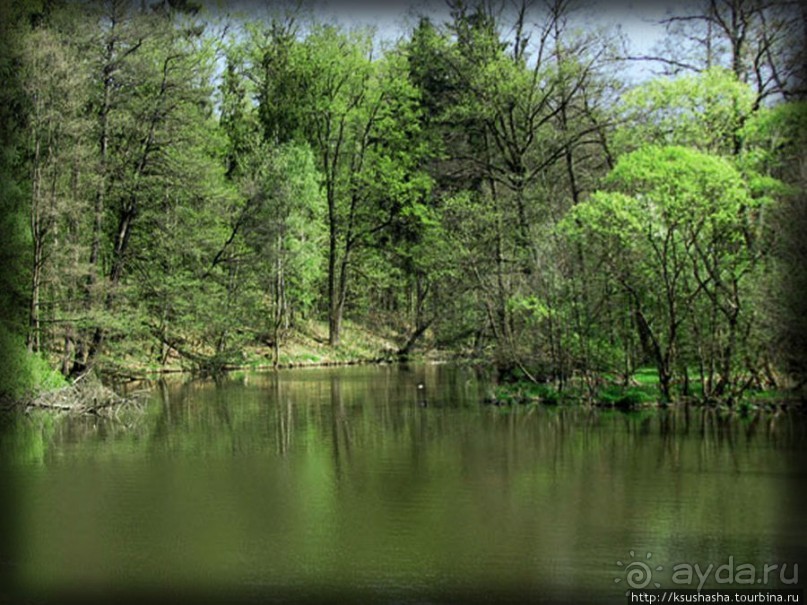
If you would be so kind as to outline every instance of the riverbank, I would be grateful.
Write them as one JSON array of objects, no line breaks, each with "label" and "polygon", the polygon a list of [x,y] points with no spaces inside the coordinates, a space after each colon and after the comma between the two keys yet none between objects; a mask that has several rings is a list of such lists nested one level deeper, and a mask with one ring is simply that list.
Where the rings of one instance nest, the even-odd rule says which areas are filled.
[{"label": "riverbank", "polygon": [[[436,350],[425,338],[420,347],[404,358],[399,353],[404,337],[390,328],[371,328],[348,321],[344,323],[340,345],[333,347],[328,343],[328,326],[326,322],[306,321],[285,336],[282,346],[277,351],[269,342],[252,342],[223,358],[216,358],[202,347],[195,348],[193,356],[171,348],[163,353],[163,364],[155,362],[155,352],[147,347],[111,348],[107,356],[101,359],[91,378],[121,392],[131,389],[131,385],[170,374],[206,376],[230,372],[339,366],[407,361],[422,362],[446,361],[471,366],[489,377],[489,387],[480,402],[497,406],[522,405],[561,405],[597,407],[630,410],[670,406],[661,400],[658,375],[653,368],[639,369],[626,380],[602,375],[576,376],[561,384],[552,382],[536,383],[515,372],[502,377],[490,359],[468,358],[457,352]],[[697,384],[691,384],[687,394],[678,394],[673,404],[722,407],[746,411],[790,407],[804,402],[804,393],[783,389],[748,390],[732,401],[709,401],[699,395]],[[48,406],[53,392],[75,394],[74,384],[65,380],[37,355],[39,388],[2,406],[23,409]],[[85,408],[76,396],[68,407]],[[44,405],[31,404],[38,401]]]},{"label": "riverbank", "polygon": [[[153,354],[149,355],[141,349],[132,349],[123,354],[110,354],[99,361],[99,374],[116,382],[134,381],[167,374],[186,373],[205,375],[231,371],[285,369],[307,367],[343,366],[372,363],[388,363],[402,360],[399,350],[404,339],[390,329],[373,329],[348,321],[344,322],[339,345],[332,347],[328,341],[328,323],[320,321],[301,321],[295,330],[287,334],[277,352],[271,343],[263,342],[248,343],[241,347],[237,353],[217,358],[211,352],[202,350],[199,354],[192,357],[171,348],[164,355],[164,363],[155,363]],[[405,359],[425,361],[444,360],[451,356],[444,352],[425,347],[407,355]]]},{"label": "riverbank", "polygon": [[661,408],[673,405],[726,408],[746,412],[757,410],[775,411],[783,408],[804,407],[804,394],[798,391],[782,389],[748,390],[744,392],[733,401],[726,399],[705,399],[694,394],[682,395],[671,402],[663,402],[658,385],[658,376],[654,370],[646,368],[638,370],[624,385],[600,380],[594,385],[585,382],[581,379],[573,380],[561,388],[551,383],[536,383],[524,380],[502,382],[491,387],[483,403],[499,406],[522,405],[578,405],[627,410]]},{"label": "riverbank", "polygon": [[0,410],[10,412],[19,412],[27,414],[36,410],[59,413],[102,415],[115,415],[121,408],[141,408],[149,389],[133,391],[122,394],[106,385],[92,372],[71,383],[66,383],[62,386],[41,387],[34,392],[15,398],[3,398],[0,402]]},{"label": "riverbank", "polygon": [[[153,347],[145,343],[111,343],[92,371],[75,381],[68,380],[54,368],[60,365],[60,359],[29,353],[31,376],[12,394],[0,398],[0,410],[18,410],[49,409],[55,411],[90,413],[109,407],[116,407],[115,392],[127,392],[135,385],[169,375],[209,376],[228,372],[340,366],[407,361],[445,361],[453,357],[450,353],[425,346],[413,349],[404,356],[398,352],[407,338],[389,328],[371,328],[349,321],[344,322],[339,346],[333,347],[328,342],[328,322],[310,320],[298,323],[296,329],[287,334],[277,353],[271,343],[253,342],[245,344],[236,352],[217,357],[205,346],[179,350],[170,348],[162,353],[163,363],[155,362],[157,355]],[[97,391],[84,396],[86,389],[78,385],[94,384],[107,390],[101,397]]]}]

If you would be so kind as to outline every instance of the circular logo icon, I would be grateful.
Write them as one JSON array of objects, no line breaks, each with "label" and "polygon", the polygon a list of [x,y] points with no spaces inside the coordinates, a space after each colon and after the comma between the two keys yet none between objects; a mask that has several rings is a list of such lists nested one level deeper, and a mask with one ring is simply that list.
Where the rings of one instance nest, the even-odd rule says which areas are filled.
[{"label": "circular logo icon", "polygon": [[[663,566],[659,565],[655,567],[651,567],[650,559],[652,558],[652,553],[646,553],[644,560],[640,559],[636,560],[635,552],[632,549],[629,553],[631,560],[627,562],[617,561],[617,566],[623,569],[623,575],[615,578],[614,582],[618,584],[624,580],[628,588],[626,595],[632,589],[642,589],[648,587],[653,580],[653,572],[663,570]],[[657,582],[653,582],[654,588],[659,588],[661,585]]]}]

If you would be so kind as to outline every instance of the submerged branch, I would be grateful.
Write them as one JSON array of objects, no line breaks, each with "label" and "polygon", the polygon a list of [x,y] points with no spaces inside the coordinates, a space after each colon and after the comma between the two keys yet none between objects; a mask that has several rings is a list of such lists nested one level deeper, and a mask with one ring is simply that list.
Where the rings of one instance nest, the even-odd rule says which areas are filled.
[{"label": "submerged branch", "polygon": [[77,414],[107,415],[116,413],[118,409],[125,407],[129,408],[133,407],[140,408],[144,402],[144,397],[148,391],[138,391],[123,397],[102,384],[97,380],[79,380],[69,386],[54,390],[46,391],[26,400],[19,402],[19,406],[27,412],[33,409],[40,409]]}]

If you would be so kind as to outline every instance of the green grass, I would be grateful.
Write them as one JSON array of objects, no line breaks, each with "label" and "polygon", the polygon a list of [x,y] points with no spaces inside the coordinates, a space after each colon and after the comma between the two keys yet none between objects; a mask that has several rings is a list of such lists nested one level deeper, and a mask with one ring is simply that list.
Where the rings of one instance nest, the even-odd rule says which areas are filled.
[{"label": "green grass", "polygon": [[639,385],[651,385],[655,386],[659,384],[659,380],[658,371],[654,368],[641,368],[636,371],[632,377]]},{"label": "green grass", "polygon": [[597,401],[602,404],[607,406],[627,408],[636,407],[655,402],[658,399],[655,392],[655,388],[651,389],[647,387],[623,387],[616,385],[609,385],[599,390],[596,397]]},{"label": "green grass", "polygon": [[541,384],[527,383],[524,388],[524,394],[528,399],[549,405],[556,405],[563,402],[563,394],[561,393],[551,385]]},{"label": "green grass", "polygon": [[551,385],[534,383],[525,381],[501,384],[496,386],[493,390],[489,398],[493,401],[499,404],[509,405],[516,404],[534,404],[557,405],[565,402],[570,396],[560,392]]},{"label": "green grass", "polygon": [[52,390],[64,387],[68,385],[67,381],[61,373],[53,369],[46,360],[39,355],[30,355],[30,362],[33,391],[43,391]]},{"label": "green grass", "polygon": [[51,368],[47,361],[39,355],[28,352],[22,337],[9,331],[0,322],[0,397],[8,397],[12,399],[18,399],[45,391],[52,390],[66,386],[67,382],[59,372]]},{"label": "green grass", "polygon": [[[630,385],[621,384],[622,379],[614,375],[601,377],[607,381],[596,390],[593,396],[594,403],[605,408],[614,408],[624,411],[640,411],[656,405],[661,401],[658,373],[655,368],[645,367],[637,370],[631,377]],[[486,401],[507,406],[515,404],[547,405],[552,406],[562,404],[584,404],[589,401],[581,383],[571,383],[562,391],[558,391],[552,384],[538,384],[527,381],[522,378],[502,383],[490,389]],[[728,412],[738,412],[746,415],[774,404],[794,401],[794,394],[781,390],[772,389],[763,391],[755,390],[747,391],[733,407],[724,406]],[[690,382],[688,386],[689,401],[702,401],[702,386],[695,372],[690,371]],[[673,402],[682,401],[681,385],[673,385]]]}]

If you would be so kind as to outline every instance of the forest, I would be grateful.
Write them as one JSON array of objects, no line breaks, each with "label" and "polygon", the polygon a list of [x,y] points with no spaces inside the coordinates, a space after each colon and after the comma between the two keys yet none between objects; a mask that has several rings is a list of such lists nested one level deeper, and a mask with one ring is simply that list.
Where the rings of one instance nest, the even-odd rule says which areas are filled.
[{"label": "forest", "polygon": [[[609,385],[629,387],[649,371],[659,401],[693,400],[734,404],[751,392],[802,392],[807,381],[807,229],[804,7],[787,0],[705,0],[686,4],[664,21],[666,34],[649,53],[634,53],[617,27],[580,25],[589,5],[568,0],[489,2],[447,0],[445,20],[419,14],[394,42],[368,27],[335,24],[300,5],[250,5],[240,14],[189,0],[5,0],[0,7],[0,135],[0,242],[0,395],[10,398],[66,384],[92,371],[106,379],[170,367],[208,373],[253,364],[279,365],[294,339],[318,331],[322,347],[339,353],[358,332],[383,336],[385,360],[438,351],[441,357],[469,359],[553,392],[574,389],[589,401]],[[653,68],[651,77],[629,77],[637,63]]]}]

